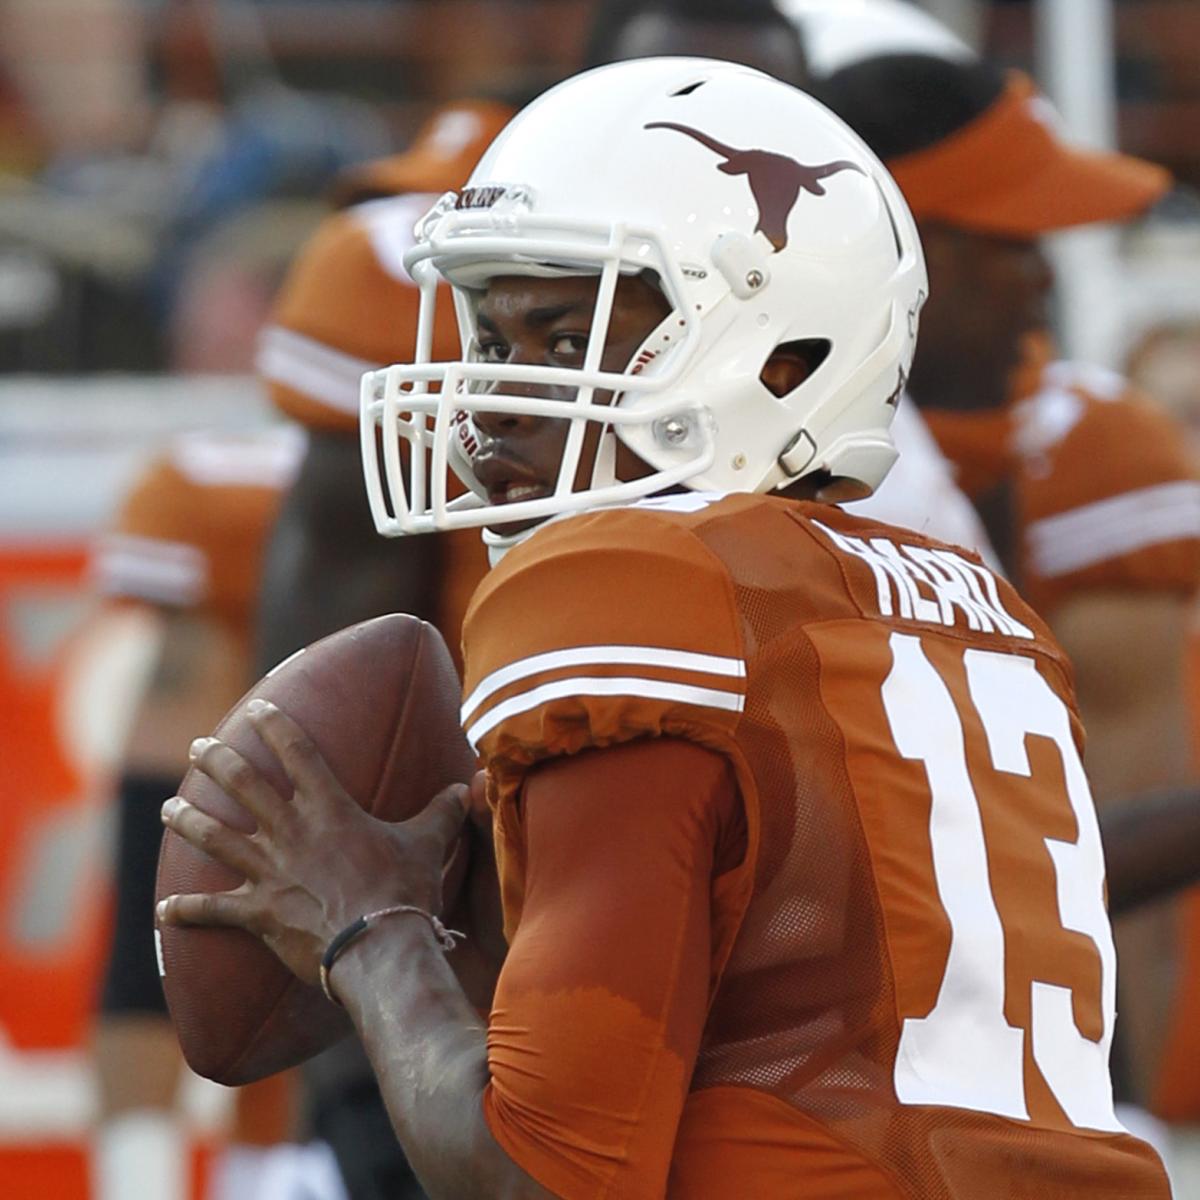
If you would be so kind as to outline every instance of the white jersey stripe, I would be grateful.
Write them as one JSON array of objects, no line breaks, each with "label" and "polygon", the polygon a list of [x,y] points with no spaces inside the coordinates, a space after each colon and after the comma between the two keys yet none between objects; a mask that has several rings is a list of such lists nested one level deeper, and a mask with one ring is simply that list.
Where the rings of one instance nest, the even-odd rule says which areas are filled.
[{"label": "white jersey stripe", "polygon": [[360,405],[360,381],[364,373],[377,369],[379,365],[345,354],[319,342],[279,326],[270,326],[260,336],[256,360],[257,369],[266,380],[292,388],[345,413],[357,416]]},{"label": "white jersey stripe", "polygon": [[102,538],[91,565],[95,586],[102,595],[135,598],[157,603],[184,606],[194,605],[202,599],[207,587],[207,560],[198,548],[181,543],[123,534],[110,534]]},{"label": "white jersey stripe", "polygon": [[149,536],[116,532],[104,533],[99,540],[99,551],[100,555],[117,554],[188,565],[197,564],[202,568],[205,560],[203,552],[194,544]]},{"label": "white jersey stripe", "polygon": [[252,487],[283,490],[293,482],[306,449],[307,437],[304,431],[295,425],[287,424],[243,436],[200,433],[180,436],[171,447],[169,453],[172,464],[191,481],[205,487]]},{"label": "white jersey stripe", "polygon": [[1027,533],[1032,564],[1037,573],[1048,578],[1062,575],[1165,541],[1200,537],[1200,482],[1181,481],[1148,487],[1097,502],[1031,524]]},{"label": "white jersey stripe", "polygon": [[741,713],[745,704],[744,694],[634,676],[630,677],[574,677],[553,681],[507,699],[466,729],[466,735],[473,748],[493,729],[507,719],[533,709],[552,700],[573,696],[622,696],[671,701]]},{"label": "white jersey stripe", "polygon": [[647,666],[734,678],[744,678],[746,673],[745,662],[741,659],[666,648],[631,645],[592,645],[547,652],[516,661],[486,676],[462,705],[462,719],[465,724],[480,706],[498,691],[519,680],[561,668],[581,666]]}]

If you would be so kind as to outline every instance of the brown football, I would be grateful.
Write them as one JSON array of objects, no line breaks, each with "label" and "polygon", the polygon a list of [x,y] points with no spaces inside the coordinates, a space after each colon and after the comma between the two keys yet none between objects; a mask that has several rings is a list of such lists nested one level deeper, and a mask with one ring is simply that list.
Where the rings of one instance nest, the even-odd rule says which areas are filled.
[{"label": "brown football", "polygon": [[[367,812],[390,822],[412,817],[439,791],[453,782],[470,782],[475,760],[459,725],[460,682],[445,643],[433,626],[408,615],[392,614],[346,628],[291,656],[256,684],[219,723],[214,733],[256,765],[285,797],[293,791],[277,760],[256,735],[245,712],[249,699],[262,698],[277,704],[308,733],[343,786]],[[351,1032],[347,1015],[316,988],[301,983],[257,937],[235,929],[163,927],[156,930],[165,995],[186,1061],[199,1074],[226,1085],[244,1084],[304,1061]],[[156,900],[175,893],[227,891],[239,886],[243,878],[168,831],[164,836],[158,866]],[[203,774],[191,769],[183,780],[178,793],[202,810],[245,832],[254,830],[253,819]],[[450,908],[466,870],[465,841],[461,842],[446,872],[444,908]]]}]

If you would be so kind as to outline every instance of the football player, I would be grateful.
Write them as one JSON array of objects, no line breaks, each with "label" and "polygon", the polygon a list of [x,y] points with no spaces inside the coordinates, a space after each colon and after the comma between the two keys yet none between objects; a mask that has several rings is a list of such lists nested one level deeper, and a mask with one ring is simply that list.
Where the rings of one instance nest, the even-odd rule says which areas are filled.
[{"label": "football player", "polygon": [[[100,1109],[92,1166],[97,1200],[183,1200],[191,1194],[189,1147],[175,1107],[183,1063],[163,997],[147,913],[153,901],[161,828],[157,815],[163,798],[174,793],[187,767],[187,744],[197,725],[211,726],[245,689],[250,676],[251,635],[263,546],[283,493],[293,479],[303,448],[303,436],[291,428],[246,435],[199,433],[179,437],[148,464],[128,494],[113,527],[99,540],[92,560],[96,589],[117,604],[134,604],[152,611],[158,625],[155,658],[131,723],[116,790],[117,834],[114,874],[116,901],[112,943],[100,995],[93,1045]],[[255,1149],[288,1137],[291,1079],[282,1077],[239,1091],[231,1147],[218,1166],[212,1200],[247,1194],[261,1161]]]},{"label": "football player", "polygon": [[[448,531],[437,537],[387,543],[377,537],[362,494],[358,430],[359,379],[364,371],[413,355],[418,292],[403,263],[415,223],[445,191],[461,187],[483,151],[516,109],[497,99],[466,99],[449,104],[433,115],[406,153],[365,165],[344,178],[335,195],[342,210],[329,217],[295,262],[260,341],[258,368],[278,409],[307,428],[310,444],[297,480],[284,503],[268,547],[257,653],[260,672],[322,635],[381,612],[405,610],[432,620],[442,632],[460,665],[460,629],[468,600],[487,569],[487,555],[475,530]],[[711,0],[687,5],[678,0],[638,0],[634,3],[598,6],[588,52],[602,60],[662,51],[720,53],[798,80],[804,60],[796,31],[767,0]],[[304,1068],[317,1130],[334,1146],[353,1200],[396,1196],[412,1183],[393,1143],[367,1062],[348,1042]],[[974,539],[961,498],[941,493],[928,510],[958,517],[952,533],[961,540]],[[435,332],[434,357],[453,358],[461,352],[454,322],[446,319]],[[928,474],[955,490],[939,462]],[[448,291],[437,300],[447,315],[452,310]]]},{"label": "football player", "polygon": [[[1009,576],[1052,629],[1075,665],[1080,710],[1089,733],[1087,767],[1101,805],[1151,789],[1194,784],[1186,678],[1187,647],[1200,568],[1200,478],[1186,436],[1166,414],[1112,373],[1090,365],[1056,361],[1047,331],[1052,276],[1039,244],[1042,235],[1072,226],[1131,218],[1153,204],[1170,186],[1166,171],[1128,156],[1080,151],[1061,139],[1050,104],[1021,72],[1005,72],[950,44],[931,51],[887,15],[906,6],[869,4],[855,12],[825,0],[789,0],[810,45],[817,94],[864,137],[897,178],[921,229],[933,285],[909,390],[974,501]],[[1159,906],[1131,916],[1116,927],[1125,971],[1122,1004],[1127,1094],[1152,1103],[1170,1059],[1163,1051],[1176,978],[1175,911]]]},{"label": "football player", "polygon": [[[651,59],[583,74],[535,101],[491,147],[464,190],[433,209],[406,261],[425,292],[417,360],[364,380],[364,463],[377,526],[388,534],[480,525],[498,562],[466,616],[464,726],[486,765],[510,947],[485,1028],[443,958],[439,864],[465,818],[465,788],[448,789],[411,823],[380,825],[346,797],[303,732],[273,705],[253,705],[252,718],[298,787],[290,806],[230,748],[211,738],[193,744],[194,763],[254,814],[260,832],[247,838],[174,798],[163,820],[248,877],[237,893],[169,898],[159,920],[247,927],[348,1009],[367,1047],[399,1136],[431,1197],[707,1197],[1167,1198],[1162,1165],[1116,1121],[1108,1070],[1116,982],[1100,841],[1085,774],[1069,664],[1044,623],[972,553],[839,510],[832,502],[875,488],[896,458],[888,431],[911,360],[927,281],[914,223],[890,175],[851,130],[800,92],[748,69],[705,60]],[[451,281],[467,352],[453,363],[428,362],[437,277]],[[450,463],[470,493],[455,500],[444,476]],[[429,470],[404,471],[397,439]]]}]

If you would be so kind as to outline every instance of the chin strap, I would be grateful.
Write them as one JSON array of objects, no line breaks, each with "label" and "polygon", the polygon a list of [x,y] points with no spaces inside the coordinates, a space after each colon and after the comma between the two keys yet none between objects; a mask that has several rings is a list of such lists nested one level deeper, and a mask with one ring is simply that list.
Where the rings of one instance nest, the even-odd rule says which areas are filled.
[{"label": "chin strap", "polygon": [[541,522],[517,533],[507,535],[503,535],[487,527],[483,527],[481,531],[482,540],[487,550],[490,567],[496,567],[508,551],[526,540],[546,522]]},{"label": "chin strap", "polygon": [[601,431],[596,451],[591,474],[591,488],[611,486],[616,482],[616,438],[611,426],[605,425]]}]

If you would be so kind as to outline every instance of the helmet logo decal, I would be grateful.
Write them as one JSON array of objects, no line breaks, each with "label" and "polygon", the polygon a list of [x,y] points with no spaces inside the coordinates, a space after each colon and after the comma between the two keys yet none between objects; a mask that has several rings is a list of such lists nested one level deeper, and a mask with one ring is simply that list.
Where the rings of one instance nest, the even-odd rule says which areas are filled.
[{"label": "helmet logo decal", "polygon": [[655,122],[645,125],[643,129],[669,129],[689,136],[724,159],[717,169],[728,175],[746,175],[759,213],[755,232],[762,232],[778,252],[785,248],[788,240],[787,223],[802,190],[818,197],[827,195],[822,180],[841,171],[850,170],[866,175],[862,167],[848,159],[810,166],[784,155],[760,149],[738,149],[727,146],[701,131],[673,122]]},{"label": "helmet logo decal", "polygon": [[480,447],[470,415],[467,411],[459,409],[455,411],[450,420],[450,424],[453,428],[463,452],[468,459],[473,461]]}]

